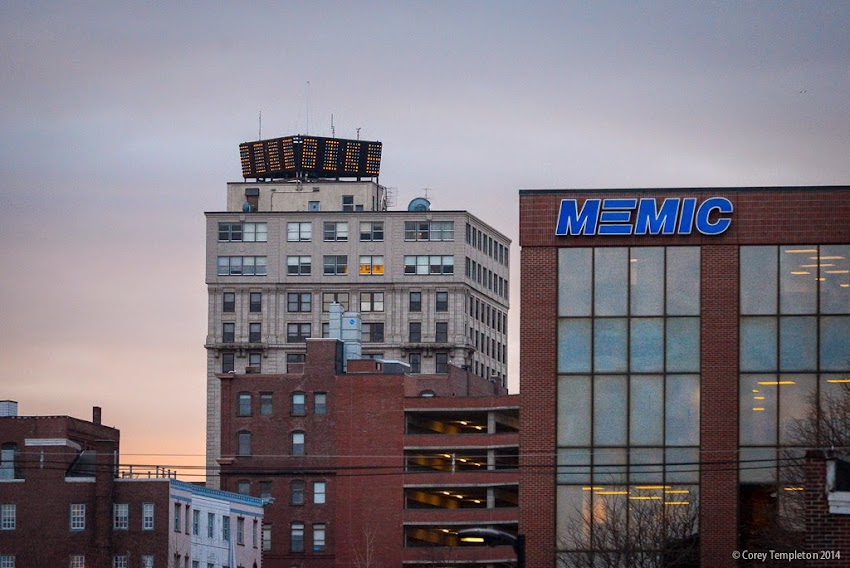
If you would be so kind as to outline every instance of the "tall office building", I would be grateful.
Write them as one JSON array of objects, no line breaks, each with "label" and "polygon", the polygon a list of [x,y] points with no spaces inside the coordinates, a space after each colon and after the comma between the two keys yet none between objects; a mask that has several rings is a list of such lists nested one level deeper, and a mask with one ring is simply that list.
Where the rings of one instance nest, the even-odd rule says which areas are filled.
[{"label": "tall office building", "polygon": [[217,460],[220,455],[220,388],[217,373],[284,374],[290,366],[304,363],[306,338],[329,337],[329,310],[333,302],[361,315],[363,357],[405,360],[413,373],[447,373],[449,362],[504,387],[507,375],[509,238],[467,211],[433,211],[427,199],[415,198],[405,211],[389,211],[387,189],[378,182],[381,152],[380,142],[297,136],[241,144],[240,148],[244,181],[228,183],[226,211],[206,213],[207,229],[206,283],[209,291],[207,349],[207,459],[210,486],[217,487]]},{"label": "tall office building", "polygon": [[520,226],[522,290],[521,377],[523,404],[520,530],[528,536],[529,566],[604,564],[612,558],[625,565],[639,553],[643,565],[736,566],[734,551],[793,547],[801,529],[788,512],[796,497],[810,490],[793,466],[813,441],[800,438],[794,426],[808,415],[810,402],[830,398],[850,379],[850,186],[812,187],[521,191]]}]

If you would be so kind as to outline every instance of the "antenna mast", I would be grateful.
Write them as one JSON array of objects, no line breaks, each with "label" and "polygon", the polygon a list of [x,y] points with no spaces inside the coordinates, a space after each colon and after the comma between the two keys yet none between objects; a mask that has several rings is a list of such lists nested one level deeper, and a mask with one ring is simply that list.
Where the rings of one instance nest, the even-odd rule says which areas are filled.
[{"label": "antenna mast", "polygon": [[310,98],[310,81],[306,81],[306,130],[305,134],[309,134],[309,116],[310,108],[309,110]]},{"label": "antenna mast", "polygon": [[258,136],[258,140],[262,140],[262,133],[261,135],[262,129],[262,113],[260,109],[259,114],[259,123]]},{"label": "antenna mast", "polygon": [[335,136],[334,120],[334,116],[335,115],[331,114],[331,137],[334,138]]}]

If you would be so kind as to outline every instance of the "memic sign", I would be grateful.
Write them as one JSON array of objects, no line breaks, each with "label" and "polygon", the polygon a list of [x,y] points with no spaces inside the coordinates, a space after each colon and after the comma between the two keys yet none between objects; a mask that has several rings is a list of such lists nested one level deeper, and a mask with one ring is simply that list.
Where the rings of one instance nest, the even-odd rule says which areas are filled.
[{"label": "memic sign", "polygon": [[588,235],[690,235],[694,229],[705,235],[719,235],[729,228],[734,205],[725,197],[710,197],[701,203],[695,198],[665,198],[659,209],[655,198],[586,199],[579,210],[577,199],[562,199],[560,206],[556,231],[556,235],[563,236]]}]

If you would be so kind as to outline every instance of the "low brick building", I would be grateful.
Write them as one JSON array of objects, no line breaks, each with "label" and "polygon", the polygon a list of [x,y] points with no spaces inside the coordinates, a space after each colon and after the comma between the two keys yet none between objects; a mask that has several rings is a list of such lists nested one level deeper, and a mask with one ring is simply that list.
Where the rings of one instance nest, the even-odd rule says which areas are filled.
[{"label": "low brick building", "polygon": [[222,399],[221,482],[225,489],[275,500],[266,510],[266,534],[264,560],[267,566],[300,567],[462,565],[485,562],[497,567],[515,562],[511,547],[480,548],[458,547],[458,529],[485,526],[516,533],[518,521],[518,480],[519,406],[517,396],[508,396],[504,388],[450,364],[447,375],[406,375],[404,363],[369,360],[350,360],[342,371],[342,342],[334,339],[307,339],[307,358],[300,371],[284,374],[220,374]]},{"label": "low brick building", "polygon": [[4,416],[0,416],[0,442],[2,449],[0,468],[0,566],[7,568],[66,566],[73,568],[152,568],[156,567],[203,568],[258,568],[261,564],[260,546],[263,506],[261,499],[217,491],[156,474],[141,478],[127,475],[119,465],[119,430],[101,424],[101,410],[95,406],[92,422],[65,416],[18,416],[15,402],[3,401]]}]

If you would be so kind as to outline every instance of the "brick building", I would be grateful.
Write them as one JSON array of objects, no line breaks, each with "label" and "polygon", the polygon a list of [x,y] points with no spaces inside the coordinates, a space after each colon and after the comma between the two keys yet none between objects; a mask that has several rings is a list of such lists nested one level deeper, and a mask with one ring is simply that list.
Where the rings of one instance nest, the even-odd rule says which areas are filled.
[{"label": "brick building", "polygon": [[474,526],[489,526],[516,533],[518,520],[518,485],[519,397],[506,395],[505,388],[450,364],[446,374],[409,374],[407,364],[393,361],[349,360],[346,372],[342,367],[342,342],[334,339],[307,339],[305,363],[287,373],[221,374],[221,484],[225,489],[275,500],[266,510],[265,566],[279,567],[384,566],[482,565],[500,566],[514,563],[511,547],[481,548],[458,547],[457,530]]},{"label": "brick building", "polygon": [[134,476],[119,466],[119,430],[102,424],[100,409],[95,406],[92,422],[66,416],[18,416],[16,402],[0,402],[0,442],[3,451],[0,466],[0,566],[7,568],[66,566],[73,568],[256,568],[261,566],[260,534],[264,507],[261,499],[222,492],[156,475]]},{"label": "brick building", "polygon": [[[553,566],[556,557],[569,566],[610,557],[632,545],[647,558],[663,559],[687,547],[697,548],[702,566],[734,566],[732,551],[763,546],[766,529],[782,525],[783,504],[806,482],[790,474],[807,443],[795,437],[794,423],[806,414],[809,401],[822,399],[847,380],[850,338],[850,186],[811,187],[596,190],[525,190],[520,192],[522,429],[520,530],[526,534],[529,566]],[[667,528],[690,511],[696,522],[672,539],[640,538],[641,519],[661,518]],[[786,546],[793,544],[794,526],[785,528]],[[604,539],[620,526],[623,538]]]}]

